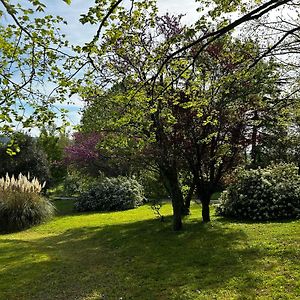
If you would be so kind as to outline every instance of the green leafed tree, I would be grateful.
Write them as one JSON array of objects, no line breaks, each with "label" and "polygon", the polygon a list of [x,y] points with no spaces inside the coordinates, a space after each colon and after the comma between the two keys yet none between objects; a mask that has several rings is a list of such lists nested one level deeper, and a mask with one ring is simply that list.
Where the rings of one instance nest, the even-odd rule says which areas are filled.
[{"label": "green leafed tree", "polygon": [[51,179],[50,184],[53,186],[61,183],[67,174],[67,166],[63,163],[64,155],[64,151],[65,147],[69,145],[70,141],[66,132],[60,132],[58,135],[55,127],[49,127],[47,128],[42,128],[39,136],[37,139],[37,144],[40,149],[46,154],[49,165]]},{"label": "green leafed tree", "polygon": [[[204,221],[209,221],[209,203],[211,195],[225,173],[236,164],[247,145],[249,114],[255,105],[254,97],[263,99],[263,95],[273,96],[277,79],[276,64],[259,62],[250,72],[249,68],[258,49],[253,42],[242,42],[227,35],[212,44],[195,57],[203,46],[199,45],[182,52],[163,69],[160,68],[166,57],[190,43],[198,34],[194,27],[189,28],[182,25],[179,18],[169,15],[158,17],[154,3],[147,6],[136,5],[130,10],[123,10],[116,16],[119,21],[108,29],[102,37],[102,43],[99,48],[92,49],[98,71],[94,71],[89,79],[89,84],[83,88],[82,95],[87,101],[83,122],[85,128],[107,132],[107,143],[112,149],[125,148],[134,145],[155,161],[172,200],[174,216],[174,229],[179,230],[182,225],[181,217],[184,209],[184,202],[179,175],[182,170],[187,170],[194,178],[193,182],[196,186],[197,194],[202,203]],[[105,84],[122,86],[122,89],[105,92]],[[103,90],[96,86],[90,86],[90,82],[103,83]],[[151,79],[158,74],[157,81]]]},{"label": "green leafed tree", "polygon": [[50,176],[49,161],[48,163],[47,157],[44,151],[39,148],[35,139],[25,134],[21,133],[14,133],[11,137],[20,149],[13,157],[7,153],[7,148],[10,148],[9,143],[5,143],[4,145],[0,147],[0,177],[5,177],[7,173],[10,176],[18,177],[20,173],[27,176],[29,174],[31,178],[36,177],[41,183],[46,182],[47,187],[49,187],[51,177]]},{"label": "green leafed tree", "polygon": [[55,105],[59,102],[64,101],[66,89],[73,59],[74,59],[67,48],[69,45],[63,34],[60,33],[60,25],[65,22],[61,17],[57,16],[47,15],[45,4],[38,0],[18,1],[0,0],[0,46],[0,130],[1,134],[10,134],[16,129],[39,127],[53,123],[57,110],[55,111]]}]

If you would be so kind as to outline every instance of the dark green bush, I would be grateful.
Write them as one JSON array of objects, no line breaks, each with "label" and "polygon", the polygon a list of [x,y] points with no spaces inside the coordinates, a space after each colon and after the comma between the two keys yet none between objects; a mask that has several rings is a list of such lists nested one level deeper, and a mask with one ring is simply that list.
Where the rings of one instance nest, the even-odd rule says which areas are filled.
[{"label": "dark green bush", "polygon": [[162,182],[162,180],[159,175],[155,172],[147,170],[143,170],[145,171],[139,173],[138,180],[143,186],[145,192],[145,196],[150,199],[158,199],[167,198],[168,194]]},{"label": "dark green bush", "polygon": [[77,196],[82,193],[90,189],[93,185],[97,185],[99,181],[101,176],[99,176],[99,178],[80,173],[79,171],[73,169],[68,172],[68,173],[63,183],[63,187],[64,191],[63,190],[64,195],[69,196]]},{"label": "dark green bush", "polygon": [[250,170],[240,170],[237,174],[236,181],[228,187],[228,189],[222,193],[220,198],[221,204],[217,209],[217,213],[222,216],[230,217],[247,220],[272,220],[298,218],[300,217],[300,177],[298,174],[298,170],[294,165],[288,164],[279,164],[264,169]]},{"label": "dark green bush", "polygon": [[0,178],[0,232],[13,232],[22,230],[45,221],[53,216],[54,208],[52,204],[45,198],[40,195],[42,187],[36,179],[30,181],[24,175],[19,175],[18,179],[10,178],[7,174],[6,178]]},{"label": "dark green bush", "polygon": [[7,145],[2,145],[0,148],[0,177],[4,177],[7,173],[10,176],[14,175],[16,178],[20,173],[25,174],[30,174],[30,176],[35,177],[41,182],[46,182],[47,186],[49,186],[50,180],[50,175],[49,164],[45,153],[40,149],[37,146],[36,140],[32,137],[21,133],[16,133],[10,138],[13,139],[20,149],[21,150],[17,154],[12,156],[6,153],[7,151]]},{"label": "dark green bush", "polygon": [[75,204],[75,209],[78,211],[117,211],[131,209],[136,207],[142,204],[144,200],[144,194],[143,187],[134,179],[123,177],[119,177],[115,178],[105,178],[100,182],[91,186],[88,190],[80,194]]}]

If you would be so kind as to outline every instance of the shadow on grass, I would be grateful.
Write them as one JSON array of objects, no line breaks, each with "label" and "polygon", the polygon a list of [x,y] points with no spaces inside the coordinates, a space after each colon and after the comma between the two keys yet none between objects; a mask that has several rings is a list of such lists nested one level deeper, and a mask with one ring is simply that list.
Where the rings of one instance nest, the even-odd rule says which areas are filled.
[{"label": "shadow on grass", "polygon": [[292,222],[300,220],[295,218],[286,219],[282,219],[264,220],[260,220],[240,219],[231,217],[227,217],[219,216],[217,218],[218,222],[219,222],[223,224],[230,224],[234,223],[239,224],[270,224],[283,223],[283,224]]},{"label": "shadow on grass", "polygon": [[55,199],[57,200],[52,200],[52,203],[55,205],[56,209],[56,215],[63,216],[76,214],[76,212],[74,209],[74,204],[76,200],[74,199],[66,199],[68,200],[62,199]]},{"label": "shadow on grass", "polygon": [[100,227],[89,227],[69,230],[60,235],[27,241],[21,240],[6,239],[1,240],[0,257],[0,276],[6,280],[0,280],[0,299],[122,299],[184,299],[194,299],[199,295],[207,299],[211,299],[221,290],[228,285],[240,286],[235,290],[236,295],[255,295],[255,290],[261,282],[258,278],[253,276],[251,272],[258,266],[258,260],[263,254],[256,248],[243,246],[246,242],[246,235],[238,229],[225,229],[219,224],[213,226],[190,222],[185,226],[185,230],[179,233],[175,233],[170,230],[170,221],[167,217],[167,222],[161,223],[154,220]]}]

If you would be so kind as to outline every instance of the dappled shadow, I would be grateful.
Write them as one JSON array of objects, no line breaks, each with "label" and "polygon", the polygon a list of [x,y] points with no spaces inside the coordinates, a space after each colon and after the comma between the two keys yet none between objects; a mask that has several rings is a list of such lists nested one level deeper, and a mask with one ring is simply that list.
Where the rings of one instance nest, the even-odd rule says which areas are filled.
[{"label": "dappled shadow", "polygon": [[263,255],[258,249],[251,247],[244,247],[247,238],[243,231],[223,228],[219,223],[213,226],[190,222],[185,226],[185,230],[179,233],[171,232],[169,219],[164,224],[154,220],[101,227],[90,227],[68,230],[61,234],[50,237],[27,241],[14,239],[1,240],[0,258],[1,276],[5,281],[14,283],[13,293],[1,279],[0,284],[0,299],[13,299],[17,289],[18,299],[121,299],[188,299],[194,299],[198,292],[204,295],[212,295],[229,281],[233,279],[244,278],[247,283],[241,290],[251,295],[260,282],[258,278],[254,278],[250,271],[257,267],[257,259]]}]

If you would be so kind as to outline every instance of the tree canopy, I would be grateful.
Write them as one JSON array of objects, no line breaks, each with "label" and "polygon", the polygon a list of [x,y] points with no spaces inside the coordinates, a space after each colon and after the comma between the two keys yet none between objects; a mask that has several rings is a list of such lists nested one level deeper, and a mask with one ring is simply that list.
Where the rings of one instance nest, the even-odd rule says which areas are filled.
[{"label": "tree canopy", "polygon": [[[180,185],[179,174],[183,169],[188,170],[194,180],[198,197],[207,209],[203,214],[203,221],[209,221],[209,204],[211,195],[215,190],[225,173],[236,165],[243,152],[251,143],[251,127],[254,112],[261,107],[270,111],[284,92],[278,85],[280,75],[277,64],[271,61],[260,61],[253,65],[253,58],[259,55],[259,46],[252,41],[242,41],[228,34],[212,43],[195,58],[193,53],[198,52],[198,48],[186,49],[180,59],[174,60],[165,68],[160,70],[160,66],[167,56],[192,40],[197,33],[182,25],[179,17],[167,15],[158,17],[154,6],[141,8],[129,27],[128,22],[130,11],[123,12],[124,16],[114,27],[102,36],[102,43],[98,53],[98,67],[102,72],[94,72],[94,85],[86,86],[81,96],[88,102],[83,118],[84,130],[97,130],[106,132],[108,138],[110,134],[112,138],[106,140],[112,148],[140,147],[148,155],[152,155],[173,201],[174,217],[174,229],[180,229],[184,201]],[[98,82],[105,84],[116,84],[109,92],[98,87]],[[154,86],[151,78],[159,71],[159,80]],[[190,59],[193,59],[193,66],[188,68]],[[122,31],[122,36],[114,36]],[[101,52],[104,47],[106,52]]]},{"label": "tree canopy", "polygon": [[0,79],[0,133],[5,134],[12,133],[16,128],[20,130],[24,128],[41,127],[53,123],[55,117],[58,113],[63,118],[64,110],[59,111],[55,105],[60,102],[65,101],[67,80],[70,75],[74,58],[68,48],[70,46],[64,35],[60,33],[60,25],[64,23],[63,17],[47,15],[45,3],[37,0],[29,0],[24,4],[17,1],[0,0],[0,7]]}]

